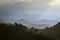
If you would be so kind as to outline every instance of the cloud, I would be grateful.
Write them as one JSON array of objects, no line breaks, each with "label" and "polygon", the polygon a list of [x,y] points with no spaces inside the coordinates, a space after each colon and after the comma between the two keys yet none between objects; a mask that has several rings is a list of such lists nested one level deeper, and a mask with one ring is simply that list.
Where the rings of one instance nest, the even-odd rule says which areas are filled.
[{"label": "cloud", "polygon": [[[0,0],[0,3],[1,1],[4,5],[4,9],[1,11],[6,12],[8,11],[9,13],[7,14],[15,12],[14,13],[16,12],[17,14],[20,13],[25,13],[31,15],[40,15],[44,13],[48,8],[48,7],[47,3],[51,0]],[[11,11],[12,9],[13,11],[14,12]],[[5,5],[5,3],[6,3],[6,4]],[[3,11],[4,10],[6,11]]]},{"label": "cloud", "polygon": [[[36,15],[37,14],[39,15],[39,14],[41,14],[44,12],[48,9],[48,5],[47,4],[49,2],[49,0],[6,0],[7,2],[5,3],[9,4],[8,7],[10,7],[11,6],[11,8],[7,8],[13,10],[11,9],[13,7],[13,8],[16,8],[14,10],[17,10],[17,8],[19,13],[21,13],[21,11],[24,12],[30,15],[34,15],[34,14]],[[9,6],[9,5],[11,5]],[[17,11],[16,12],[17,12]]]},{"label": "cloud", "polygon": [[47,4],[50,5],[48,6],[55,7],[60,6],[60,0],[53,0]]},{"label": "cloud", "polygon": [[[51,18],[52,17],[52,19],[55,17],[52,17],[54,14],[57,14],[57,11],[58,9],[53,7],[53,8],[51,8],[51,9],[49,8],[50,7],[52,6],[52,3],[51,2],[55,3],[54,0],[52,1],[51,0],[5,0],[5,1],[3,1],[2,3],[4,3],[5,5],[2,6],[3,7],[3,10],[2,11],[3,13],[0,13],[2,15],[0,16],[1,18],[7,18],[7,17],[9,18],[9,17],[13,19],[13,18],[18,18],[19,19],[21,17],[21,14],[23,14],[22,17],[26,18],[26,19],[29,19],[29,18],[31,19],[35,19],[35,18],[37,19],[38,16],[38,19],[40,19],[40,16],[41,18],[47,18],[48,17],[48,18]],[[24,16],[24,14],[30,15],[32,18]],[[53,6],[56,6],[57,4],[53,4]],[[48,9],[50,9],[49,11]],[[56,13],[54,13],[56,11]],[[55,15],[58,16],[58,15]],[[56,3],[58,3],[56,2]],[[16,17],[16,16],[18,16]],[[1,1],[0,2],[1,2]],[[6,3],[6,4],[5,3]],[[1,9],[0,9],[1,10]],[[8,15],[8,16],[7,16]],[[52,16],[51,15],[52,15]],[[55,18],[56,18],[56,17]]]}]

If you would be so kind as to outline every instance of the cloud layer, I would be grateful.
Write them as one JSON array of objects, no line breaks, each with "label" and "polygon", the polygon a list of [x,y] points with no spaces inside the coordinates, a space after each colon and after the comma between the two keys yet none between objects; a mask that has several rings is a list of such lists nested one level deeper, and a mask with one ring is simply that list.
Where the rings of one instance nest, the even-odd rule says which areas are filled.
[{"label": "cloud layer", "polygon": [[60,8],[59,5],[60,7],[60,0],[0,0],[0,18],[5,19],[3,18],[7,19],[5,18],[11,19],[9,18],[13,19],[17,19],[24,18],[29,20],[33,19],[31,20],[35,19],[34,20],[47,19],[58,19],[60,15],[60,10],[59,12]]}]

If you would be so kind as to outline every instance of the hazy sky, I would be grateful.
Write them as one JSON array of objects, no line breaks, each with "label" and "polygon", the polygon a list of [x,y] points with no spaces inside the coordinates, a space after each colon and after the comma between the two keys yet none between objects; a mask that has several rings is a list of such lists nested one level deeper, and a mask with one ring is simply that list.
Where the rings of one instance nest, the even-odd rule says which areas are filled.
[{"label": "hazy sky", "polygon": [[34,21],[42,19],[56,20],[60,20],[60,0],[0,0],[0,18],[3,19],[10,19],[21,20],[19,19],[23,18],[30,21]]}]

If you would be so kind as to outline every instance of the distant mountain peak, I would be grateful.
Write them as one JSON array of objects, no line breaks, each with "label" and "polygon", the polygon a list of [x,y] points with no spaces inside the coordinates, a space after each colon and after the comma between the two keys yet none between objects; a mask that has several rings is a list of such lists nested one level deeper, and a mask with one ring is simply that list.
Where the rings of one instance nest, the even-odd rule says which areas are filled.
[{"label": "distant mountain peak", "polygon": [[20,20],[26,20],[22,18],[21,18]]},{"label": "distant mountain peak", "polygon": [[22,18],[17,22],[22,24],[24,24],[22,25],[28,26],[32,25],[32,23]]},{"label": "distant mountain peak", "polygon": [[30,22],[22,18],[18,21],[25,21]]},{"label": "distant mountain peak", "polygon": [[48,21],[48,19],[42,19],[39,21]]}]

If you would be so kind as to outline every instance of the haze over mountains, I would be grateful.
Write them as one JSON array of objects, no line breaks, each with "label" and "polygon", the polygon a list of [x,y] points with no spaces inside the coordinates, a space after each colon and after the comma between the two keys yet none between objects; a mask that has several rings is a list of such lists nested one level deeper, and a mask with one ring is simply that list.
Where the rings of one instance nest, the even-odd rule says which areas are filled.
[{"label": "haze over mountains", "polygon": [[58,22],[60,21],[58,20],[51,20],[43,19],[41,20],[33,22],[36,24],[49,24],[50,26],[54,25]]},{"label": "haze over mountains", "polygon": [[36,21],[31,22],[22,18],[23,19],[17,20],[6,20],[8,21],[4,20],[0,20],[0,22],[11,23],[16,23],[14,22],[21,24],[22,24],[29,27],[41,28],[42,29],[46,27],[52,26],[59,22],[58,20],[51,20],[43,19]]},{"label": "haze over mountains", "polygon": [[[60,10],[59,12],[60,8],[59,4],[60,6],[60,4],[57,3],[60,3],[60,1],[58,0],[53,0],[55,1],[49,0],[30,0],[32,1],[28,0],[22,0],[24,1],[18,0],[1,0],[0,3],[0,19],[4,19],[2,20],[0,20],[1,22],[14,23],[15,22],[20,23],[27,26],[39,27],[37,28],[42,27],[44,27],[49,25],[50,26],[56,24],[60,19]],[[53,6],[52,4],[53,2]],[[55,4],[55,2],[56,2],[56,3]],[[22,19],[21,20],[21,18],[22,18]]]}]

